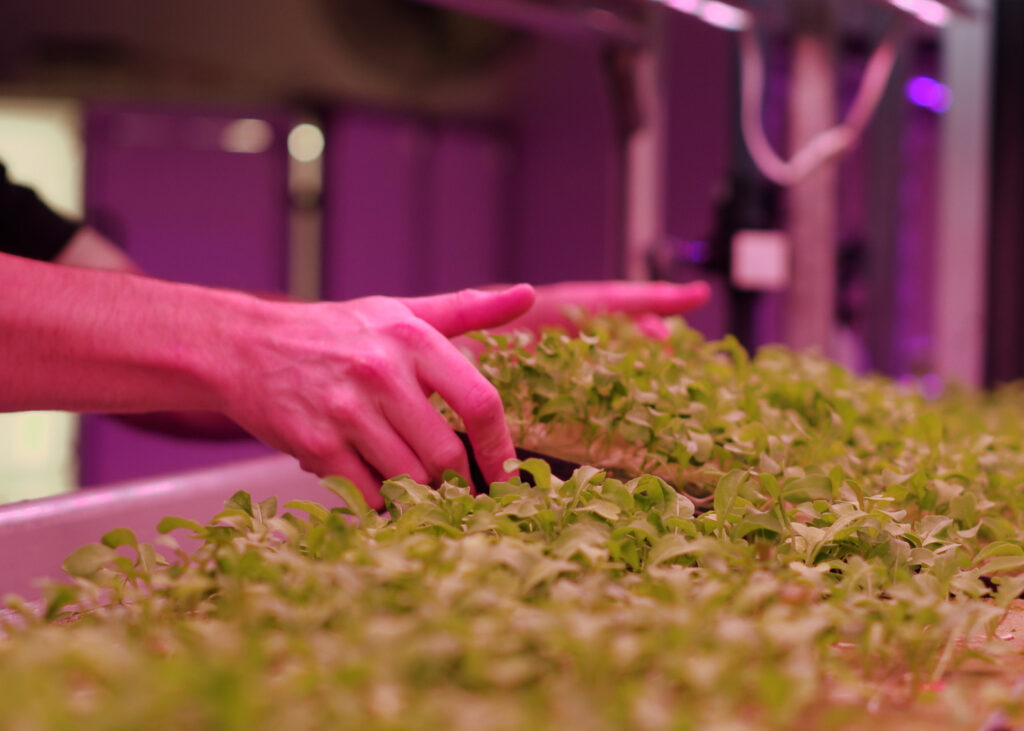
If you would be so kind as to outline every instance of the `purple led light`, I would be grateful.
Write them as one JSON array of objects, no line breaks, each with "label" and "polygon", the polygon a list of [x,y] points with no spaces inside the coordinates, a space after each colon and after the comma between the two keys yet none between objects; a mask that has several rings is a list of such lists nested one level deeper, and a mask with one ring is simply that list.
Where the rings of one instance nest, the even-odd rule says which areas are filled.
[{"label": "purple led light", "polygon": [[917,76],[908,81],[905,88],[906,98],[915,105],[941,114],[949,110],[952,103],[952,94],[948,86],[931,77],[923,76]]},{"label": "purple led light", "polygon": [[701,240],[673,239],[670,244],[673,258],[676,262],[682,262],[696,264],[703,264],[708,262],[711,258],[711,249],[710,244],[706,241]]}]

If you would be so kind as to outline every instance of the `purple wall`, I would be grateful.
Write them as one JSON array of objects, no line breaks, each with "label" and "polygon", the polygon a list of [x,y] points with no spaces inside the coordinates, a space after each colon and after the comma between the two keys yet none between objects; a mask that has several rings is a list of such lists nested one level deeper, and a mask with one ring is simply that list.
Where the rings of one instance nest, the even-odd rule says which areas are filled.
[{"label": "purple wall", "polygon": [[509,205],[512,154],[507,139],[493,131],[469,128],[456,128],[443,130],[435,140],[432,182],[427,203],[431,214],[428,227],[430,255],[424,263],[424,275],[432,291],[450,291],[462,287],[508,279],[503,263],[511,241],[509,223],[514,214]]},{"label": "purple wall", "polygon": [[[93,105],[86,114],[86,216],[122,246],[148,274],[167,279],[261,291],[283,291],[285,282],[285,237],[287,208],[285,135],[287,128],[280,116],[222,111],[187,112],[153,107]],[[254,441],[224,444],[185,441],[135,430],[105,416],[84,417],[80,445],[80,482],[86,486],[209,465],[265,453],[269,450]],[[267,151],[257,154],[230,153],[220,149],[220,131],[235,118],[256,116],[273,121],[277,138]]]},{"label": "purple wall", "polygon": [[513,244],[506,259],[507,279],[544,283],[570,279],[595,279],[620,275],[620,189],[618,184],[619,166],[611,106],[599,48],[587,45],[572,45],[537,39],[526,59],[527,68],[520,93],[510,101],[509,117],[516,133],[514,197],[515,218],[510,221]]},{"label": "purple wall", "polygon": [[415,120],[381,114],[340,112],[328,122],[324,198],[324,296],[328,299],[344,299],[375,294],[408,295],[420,293],[417,262],[425,216],[419,205],[418,191],[426,184],[427,141],[424,132]]},{"label": "purple wall", "polygon": [[[714,228],[714,204],[731,166],[734,105],[734,36],[683,13],[669,13],[666,17],[667,52],[668,132],[666,227],[669,236],[687,240],[705,240]],[[712,288],[712,298],[708,305],[687,317],[688,323],[710,338],[720,338],[728,332],[730,291],[727,276],[720,274],[711,274],[696,265],[677,269],[676,276],[683,281],[700,278],[708,280]]]},{"label": "purple wall", "polygon": [[489,283],[504,278],[499,258],[504,250],[508,212],[509,149],[505,136],[488,127],[456,122],[445,122],[360,109],[341,109],[328,121],[324,200],[324,297],[331,299],[344,299],[375,294],[418,295]]},{"label": "purple wall", "polygon": [[734,36],[687,15],[672,12],[667,16],[668,56],[667,79],[669,115],[667,228],[670,234],[685,239],[701,239],[713,229],[713,206],[718,189],[729,171],[734,113],[733,88],[735,74],[733,60]]}]

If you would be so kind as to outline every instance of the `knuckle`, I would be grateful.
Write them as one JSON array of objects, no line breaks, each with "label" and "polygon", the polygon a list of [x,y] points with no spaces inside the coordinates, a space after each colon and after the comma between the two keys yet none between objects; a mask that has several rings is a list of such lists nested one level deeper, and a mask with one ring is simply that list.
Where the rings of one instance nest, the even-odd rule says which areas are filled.
[{"label": "knuckle", "polygon": [[313,465],[321,465],[330,460],[337,450],[336,441],[325,434],[311,434],[304,438],[298,451],[300,462],[305,469],[305,463],[308,462]]},{"label": "knuckle", "polygon": [[482,379],[468,385],[465,394],[465,404],[470,417],[480,420],[487,421],[503,418],[503,404],[499,393],[495,386]]},{"label": "knuckle", "polygon": [[360,417],[365,413],[359,399],[348,393],[341,393],[332,397],[328,404],[327,410],[331,417],[337,422],[344,424],[350,424],[358,421]]},{"label": "knuckle", "polygon": [[368,349],[355,356],[350,364],[349,373],[350,377],[361,382],[373,385],[378,385],[386,381],[393,362],[383,351],[376,349]]},{"label": "knuckle", "polygon": [[417,347],[427,342],[429,337],[428,326],[422,321],[414,319],[401,319],[391,323],[388,327],[388,333],[390,337],[407,346]]},{"label": "knuckle", "polygon": [[450,442],[446,440],[445,443],[434,449],[430,456],[428,467],[432,473],[439,476],[447,469],[453,469],[459,466],[466,458],[466,453],[461,443],[456,440]]},{"label": "knuckle", "polygon": [[479,303],[480,293],[475,290],[464,289],[458,291],[453,294],[453,302],[454,306],[452,310],[451,315],[454,321],[456,330],[464,331],[469,329],[467,313],[476,307]]}]

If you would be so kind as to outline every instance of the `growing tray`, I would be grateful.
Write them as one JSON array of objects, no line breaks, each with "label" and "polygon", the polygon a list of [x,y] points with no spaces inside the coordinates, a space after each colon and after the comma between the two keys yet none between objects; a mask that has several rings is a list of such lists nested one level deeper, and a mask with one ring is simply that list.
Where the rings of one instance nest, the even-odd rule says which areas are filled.
[{"label": "growing tray", "polygon": [[317,478],[302,471],[294,459],[280,454],[217,467],[122,483],[70,494],[0,506],[0,596],[14,592],[28,599],[39,598],[38,579],[67,579],[60,565],[70,553],[83,544],[98,541],[105,532],[118,527],[131,528],[142,541],[151,541],[157,537],[156,524],[165,516],[174,515],[205,522],[222,508],[225,500],[238,490],[247,490],[257,501],[276,495],[282,503],[295,498],[311,499],[326,504],[334,504],[333,495],[321,486]]}]

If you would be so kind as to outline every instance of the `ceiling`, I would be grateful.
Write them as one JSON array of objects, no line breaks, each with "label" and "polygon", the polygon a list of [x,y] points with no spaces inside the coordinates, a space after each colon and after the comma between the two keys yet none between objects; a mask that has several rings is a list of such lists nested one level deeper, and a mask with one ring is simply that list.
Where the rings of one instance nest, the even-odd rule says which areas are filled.
[{"label": "ceiling", "polygon": [[[0,3],[0,94],[120,98],[312,105],[349,98],[434,112],[486,113],[504,104],[517,77],[517,55],[532,35],[546,35],[577,43],[643,43],[648,36],[651,0],[245,0],[89,0],[41,0]],[[856,27],[859,17],[878,13],[887,0],[857,3],[846,0],[831,0],[847,27]],[[778,23],[796,0],[726,0]],[[941,0],[950,7],[965,8],[965,0]]]}]

